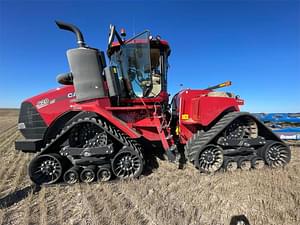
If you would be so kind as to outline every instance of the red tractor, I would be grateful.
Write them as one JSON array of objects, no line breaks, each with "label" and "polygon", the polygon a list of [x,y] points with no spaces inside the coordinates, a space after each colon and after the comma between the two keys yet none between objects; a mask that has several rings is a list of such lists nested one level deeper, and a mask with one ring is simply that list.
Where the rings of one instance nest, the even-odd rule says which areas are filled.
[{"label": "red tractor", "polygon": [[228,82],[202,90],[185,89],[178,92],[173,98],[170,104],[167,88],[168,57],[171,51],[168,42],[158,36],[154,37],[147,31],[125,41],[125,32],[118,33],[111,25],[107,54],[110,63],[106,65],[104,53],[96,49],[87,46],[79,29],[73,25],[60,22],[55,22],[60,29],[71,31],[76,35],[78,47],[67,51],[70,72],[57,76],[58,81],[63,86],[28,99],[22,103],[20,113],[18,127],[25,139],[16,141],[16,149],[26,152],[38,152],[30,163],[28,172],[32,181],[37,184],[50,184],[61,181],[71,184],[80,181],[88,183],[96,180],[107,181],[114,177],[123,179],[140,176],[149,164],[149,155],[161,148],[170,161],[191,162],[200,172],[211,173],[222,169],[226,170],[259,168],[266,165],[273,167],[284,166],[290,161],[291,153],[290,148],[253,116],[248,113],[239,111],[239,105],[243,105],[243,100],[231,93],[213,91],[217,88],[230,85]]}]

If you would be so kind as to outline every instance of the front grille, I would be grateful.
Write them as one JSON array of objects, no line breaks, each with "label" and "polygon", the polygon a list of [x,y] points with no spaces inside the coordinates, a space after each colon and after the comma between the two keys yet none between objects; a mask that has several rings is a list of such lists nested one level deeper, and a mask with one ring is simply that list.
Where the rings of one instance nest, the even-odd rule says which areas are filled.
[{"label": "front grille", "polygon": [[19,118],[19,124],[23,123],[26,127],[24,129],[20,129],[20,131],[25,138],[28,139],[43,139],[44,134],[47,128],[47,126],[43,120],[40,115],[32,104],[28,102],[23,102],[21,106],[21,108]]}]

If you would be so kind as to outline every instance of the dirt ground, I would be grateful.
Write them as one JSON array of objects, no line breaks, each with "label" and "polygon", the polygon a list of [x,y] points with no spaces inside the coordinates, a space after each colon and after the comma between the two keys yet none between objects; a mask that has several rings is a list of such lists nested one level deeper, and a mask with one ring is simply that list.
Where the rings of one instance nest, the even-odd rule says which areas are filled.
[{"label": "dirt ground", "polygon": [[71,186],[58,185],[39,188],[33,186],[27,175],[27,165],[33,155],[14,151],[14,141],[21,137],[16,128],[17,120],[17,111],[0,110],[0,224],[64,224],[68,225],[77,224],[97,225],[116,224],[171,225],[176,224],[180,225],[191,224],[204,225],[208,224],[215,225],[229,225],[232,217],[240,215],[246,216],[251,224],[272,224],[276,225],[289,224],[300,224],[300,148],[292,146],[292,161],[285,169],[270,169],[246,171],[238,171],[230,173],[220,172],[214,175],[201,175],[190,165],[183,170],[179,170],[176,165],[163,161],[159,161],[159,168],[149,175],[137,179],[124,182],[118,181],[107,183],[94,183],[90,185],[78,184]]}]

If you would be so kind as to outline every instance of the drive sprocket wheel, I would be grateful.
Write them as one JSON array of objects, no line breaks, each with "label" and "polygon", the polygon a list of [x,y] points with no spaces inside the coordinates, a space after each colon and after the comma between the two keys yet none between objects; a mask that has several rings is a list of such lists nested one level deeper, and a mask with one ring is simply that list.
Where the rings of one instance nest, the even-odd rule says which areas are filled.
[{"label": "drive sprocket wheel", "polygon": [[129,147],[125,147],[116,154],[112,161],[112,170],[116,177],[121,178],[119,179],[134,178],[140,176],[143,170],[144,164],[143,159],[138,152]]},{"label": "drive sprocket wheel", "polygon": [[43,184],[52,184],[58,181],[61,177],[63,173],[63,169],[62,160],[61,156],[55,153],[51,154],[39,155],[32,160],[29,165],[28,171],[30,179],[36,184],[40,185]]},{"label": "drive sprocket wheel", "polygon": [[208,145],[201,151],[197,153],[196,161],[194,162],[196,167],[202,172],[210,173],[215,172],[220,169],[223,163],[224,157],[222,148],[220,146],[216,146],[216,145],[211,144],[209,145]]},{"label": "drive sprocket wheel", "polygon": [[278,167],[285,166],[290,161],[291,157],[291,152],[289,147],[283,143],[281,142],[271,142],[270,144],[266,146],[266,148],[264,152],[264,158],[267,164],[272,167]]}]

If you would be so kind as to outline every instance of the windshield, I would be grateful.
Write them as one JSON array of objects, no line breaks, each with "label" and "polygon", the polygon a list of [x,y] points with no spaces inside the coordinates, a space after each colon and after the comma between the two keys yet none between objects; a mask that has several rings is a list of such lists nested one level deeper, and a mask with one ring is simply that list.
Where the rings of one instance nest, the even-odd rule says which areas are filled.
[{"label": "windshield", "polygon": [[130,95],[133,96],[142,97],[146,96],[148,91],[151,87],[151,69],[150,52],[149,33],[150,32],[146,31],[125,42],[125,44],[121,46],[121,55],[122,73],[124,76],[125,84],[130,91]]},{"label": "windshield", "polygon": [[166,90],[167,55],[168,53],[162,49],[158,42],[150,42],[149,37],[149,32],[146,31],[127,41],[123,44],[110,55],[110,65],[116,69],[118,74],[122,97],[129,97],[133,98],[140,97],[155,97],[159,95],[162,90]]}]

